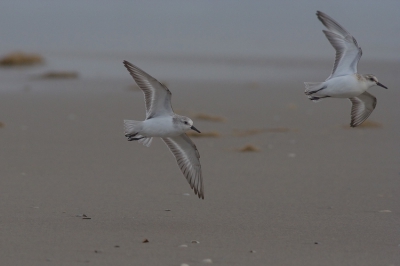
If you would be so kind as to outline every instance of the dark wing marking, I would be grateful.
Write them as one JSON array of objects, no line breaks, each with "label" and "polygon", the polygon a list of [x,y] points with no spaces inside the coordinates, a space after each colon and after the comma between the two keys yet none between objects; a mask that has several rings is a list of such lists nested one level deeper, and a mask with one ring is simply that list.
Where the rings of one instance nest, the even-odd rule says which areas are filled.
[{"label": "dark wing marking", "polygon": [[327,38],[336,51],[334,66],[331,75],[327,79],[327,80],[333,77],[352,74],[357,73],[357,66],[360,59],[362,55],[362,50],[359,46],[355,38],[338,23],[330,17],[321,11],[317,11],[317,16],[320,21],[325,25],[328,30],[322,30]]},{"label": "dark wing marking", "polygon": [[372,95],[367,92],[364,92],[364,93],[356,97],[350,98],[348,99],[352,102],[351,119],[351,127],[354,127],[358,126],[364,122],[370,115],[374,109],[377,103],[377,99]]},{"label": "dark wing marking", "polygon": [[169,148],[176,159],[177,163],[181,170],[183,174],[186,178],[194,192],[200,198],[204,199],[204,192],[202,176],[201,165],[199,160],[200,156],[198,151],[195,145],[185,133],[175,137],[162,138]]},{"label": "dark wing marking", "polygon": [[142,90],[144,94],[146,107],[146,119],[158,116],[170,115],[174,114],[171,104],[171,93],[167,87],[162,84],[157,80],[139,68],[127,61],[124,61],[123,63],[135,81]]}]

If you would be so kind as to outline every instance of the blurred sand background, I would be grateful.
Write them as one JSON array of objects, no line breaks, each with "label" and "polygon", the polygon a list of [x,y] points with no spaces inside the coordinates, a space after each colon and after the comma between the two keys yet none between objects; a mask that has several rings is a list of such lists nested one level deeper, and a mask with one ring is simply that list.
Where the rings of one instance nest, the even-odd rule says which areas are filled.
[{"label": "blurred sand background", "polygon": [[[122,1],[112,4],[90,1],[81,2],[7,1],[0,4],[0,20],[8,21],[0,31],[5,40],[0,49],[1,56],[18,50],[41,55],[45,62],[31,67],[0,67],[0,263],[4,265],[202,265],[209,263],[220,265],[400,265],[400,150],[399,71],[400,67],[399,38],[399,3],[392,1],[321,4],[317,1],[300,1],[288,9],[288,2],[244,4],[226,1],[196,3],[172,2],[134,2]],[[200,200],[194,195],[164,143],[156,139],[150,148],[127,141],[123,135],[123,119],[143,119],[145,115],[143,96],[122,64],[122,60],[131,61],[168,86],[173,95],[172,102],[176,112],[191,117],[204,137],[192,136],[200,152],[205,186],[205,200]],[[325,11],[354,34],[364,51],[359,67],[359,73],[374,73],[390,90],[374,87],[368,91],[378,98],[377,107],[362,127],[350,128],[350,103],[346,100],[327,99],[315,105],[304,96],[303,81],[322,81],[330,74],[334,53],[321,31],[323,27],[314,14],[317,9]]]}]

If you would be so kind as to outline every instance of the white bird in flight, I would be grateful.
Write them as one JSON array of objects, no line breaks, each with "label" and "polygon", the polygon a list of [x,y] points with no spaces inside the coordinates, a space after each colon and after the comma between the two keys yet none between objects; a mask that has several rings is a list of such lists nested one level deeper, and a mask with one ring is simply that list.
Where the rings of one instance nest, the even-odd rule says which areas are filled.
[{"label": "white bird in flight", "polygon": [[135,81],[144,93],[146,109],[146,118],[144,121],[124,120],[125,135],[129,141],[137,140],[147,147],[151,145],[152,137],[160,137],[166,144],[176,159],[179,167],[189,183],[194,192],[200,198],[204,199],[204,192],[201,167],[199,159],[200,155],[195,145],[185,133],[187,131],[191,129],[200,133],[193,125],[193,121],[187,117],[178,115],[174,113],[171,105],[171,93],[167,87],[151,76],[139,68],[127,61],[123,61],[125,66]]},{"label": "white bird in flight", "polygon": [[350,127],[356,127],[363,123],[369,116],[375,108],[377,101],[374,96],[367,92],[368,88],[377,85],[387,89],[383,84],[379,83],[377,78],[371,74],[361,74],[357,73],[357,65],[362,55],[361,47],[359,47],[355,38],[338,23],[330,17],[321,11],[317,11],[316,15],[328,30],[322,30],[329,41],[336,51],[335,61],[331,75],[323,82],[305,82],[305,93],[309,99],[315,102],[327,97],[338,98],[347,98],[352,102],[351,119]]}]

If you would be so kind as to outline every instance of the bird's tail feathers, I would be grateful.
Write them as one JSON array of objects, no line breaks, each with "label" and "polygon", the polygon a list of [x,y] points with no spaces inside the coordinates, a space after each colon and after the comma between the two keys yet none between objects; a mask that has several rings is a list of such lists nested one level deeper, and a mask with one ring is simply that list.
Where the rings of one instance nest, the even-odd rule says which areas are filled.
[{"label": "bird's tail feathers", "polygon": [[323,83],[325,82],[304,82],[305,88],[306,86],[305,93],[307,95],[308,95],[312,94],[317,91],[323,88]]},{"label": "bird's tail feathers", "polygon": [[126,135],[134,135],[141,131],[142,127],[142,121],[128,120],[124,120],[124,130]]},{"label": "bird's tail feathers", "polygon": [[124,120],[124,125],[125,135],[128,139],[128,141],[131,141],[136,140],[143,144],[144,146],[148,147],[150,146],[152,141],[152,137],[146,137],[139,134],[139,133],[142,129],[143,125],[143,121],[128,120]]},{"label": "bird's tail feathers", "polygon": [[305,93],[309,99],[313,101],[313,102],[317,102],[321,100],[324,97],[319,97],[313,94],[323,89],[324,89],[323,84],[323,82],[304,82],[306,89],[305,88]]}]

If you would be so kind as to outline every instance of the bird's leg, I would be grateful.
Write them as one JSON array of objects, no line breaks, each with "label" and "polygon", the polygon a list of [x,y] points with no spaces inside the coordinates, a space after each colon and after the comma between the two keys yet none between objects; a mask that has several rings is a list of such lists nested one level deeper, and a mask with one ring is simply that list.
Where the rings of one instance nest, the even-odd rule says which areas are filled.
[{"label": "bird's leg", "polygon": [[144,138],[146,137],[133,138],[129,137],[128,140],[129,141],[139,140]]},{"label": "bird's leg", "polygon": [[331,96],[317,97],[312,96],[308,98],[313,101],[317,101],[321,99],[331,97]]},{"label": "bird's leg", "polygon": [[127,134],[129,133],[125,134],[125,137],[129,138],[128,139],[128,141],[140,140],[141,139],[146,138],[144,137],[133,138],[139,133],[131,134]]},{"label": "bird's leg", "polygon": [[125,136],[126,137],[133,137],[137,135],[139,133],[131,134],[126,133]]}]

